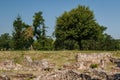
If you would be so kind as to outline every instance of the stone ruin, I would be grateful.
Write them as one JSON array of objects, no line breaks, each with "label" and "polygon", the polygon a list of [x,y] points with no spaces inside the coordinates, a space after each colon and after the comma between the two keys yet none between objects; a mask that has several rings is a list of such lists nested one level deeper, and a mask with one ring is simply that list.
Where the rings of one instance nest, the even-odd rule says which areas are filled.
[{"label": "stone ruin", "polygon": [[48,71],[53,69],[55,66],[55,64],[46,59],[38,60],[39,61],[34,61],[30,58],[32,57],[26,56],[24,58],[24,63],[26,64],[22,65],[14,62],[14,60],[7,60],[0,62],[0,70],[4,70],[8,71],[13,70],[17,70],[28,71],[32,71],[36,70],[39,71],[44,70],[42,71],[47,70]]},{"label": "stone ruin", "polygon": [[27,65],[32,67],[36,69],[37,70],[47,70],[47,71],[51,70],[55,67],[55,63],[53,63],[49,61],[46,59],[39,60],[33,61],[29,56],[25,56],[25,61]]},{"label": "stone ruin", "polygon": [[[98,53],[100,54],[95,53],[89,54],[84,54],[80,53],[75,56],[76,62],[72,64],[67,64],[63,65],[63,69],[59,70],[55,69],[55,64],[46,59],[39,60],[35,60],[33,61],[30,56],[24,56],[24,60],[26,64],[24,64],[30,67],[26,67],[20,64],[16,63],[13,63],[15,62],[11,60],[7,60],[0,63],[0,70],[25,70],[29,71],[28,70],[32,71],[36,70],[36,71],[40,72],[40,75],[35,75],[31,73],[29,74],[22,74],[6,75],[0,74],[0,80],[32,80],[120,80],[120,73],[119,75],[120,69],[120,59],[118,58],[111,57],[112,55],[108,53]],[[109,62],[111,62],[117,64],[116,66],[112,68],[112,69],[114,73],[110,73],[106,72],[104,68],[107,67]],[[90,68],[90,67],[91,64],[97,64],[98,66],[99,67],[94,69]],[[82,73],[81,71],[82,69]]]},{"label": "stone ruin", "polygon": [[110,62],[109,57],[112,56],[108,53],[98,53],[100,54],[95,53],[89,54],[82,54],[80,53],[76,55],[76,67],[81,70],[85,69],[89,69],[91,64],[96,64],[101,68],[105,68],[108,63]]},{"label": "stone ruin", "polygon": [[0,63],[0,70],[21,70],[22,69],[22,65],[16,63],[12,60],[6,60]]},{"label": "stone ruin", "polygon": [[79,74],[80,73],[77,73],[71,70],[63,70],[59,71],[56,71],[51,73],[45,74],[42,75],[36,78],[36,80],[82,80]]}]

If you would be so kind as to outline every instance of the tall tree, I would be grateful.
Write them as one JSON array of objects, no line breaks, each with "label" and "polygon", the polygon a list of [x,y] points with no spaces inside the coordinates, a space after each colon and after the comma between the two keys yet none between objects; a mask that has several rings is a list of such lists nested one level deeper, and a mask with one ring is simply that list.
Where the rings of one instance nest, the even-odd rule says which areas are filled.
[{"label": "tall tree", "polygon": [[28,49],[32,44],[33,40],[33,31],[32,27],[26,24],[22,21],[20,16],[17,16],[16,20],[13,22],[13,27],[14,29],[13,34],[14,48],[16,50]]},{"label": "tall tree", "polygon": [[42,12],[39,12],[35,13],[36,14],[32,17],[34,18],[33,22],[34,32],[34,36],[35,36],[37,40],[41,38],[42,34],[42,28],[44,24],[44,20],[42,14]]},{"label": "tall tree", "polygon": [[38,42],[41,46],[43,49],[45,47],[46,37],[46,27],[44,23],[45,20],[43,19],[42,12],[39,12],[35,13],[36,14],[32,17],[34,18],[33,23],[34,31],[34,35],[38,41]]},{"label": "tall tree", "polygon": [[62,47],[63,48],[62,46],[64,46],[64,42],[67,40],[71,40],[74,41],[74,40],[78,43],[79,47],[79,49],[80,49],[84,48],[82,46],[82,40],[87,40],[91,39],[96,40],[103,35],[103,31],[107,28],[106,27],[100,26],[96,21],[94,17],[93,11],[90,10],[89,7],[79,5],[77,8],[75,8],[68,12],[64,12],[62,15],[57,18],[56,24],[55,31],[54,33],[56,38],[55,45],[56,48]]},{"label": "tall tree", "polygon": [[14,45],[14,49],[20,50],[18,49],[23,49],[23,44],[24,46],[23,42],[24,44],[23,33],[23,23],[20,16],[17,16],[16,20],[13,22],[13,29],[14,27],[13,35]]}]

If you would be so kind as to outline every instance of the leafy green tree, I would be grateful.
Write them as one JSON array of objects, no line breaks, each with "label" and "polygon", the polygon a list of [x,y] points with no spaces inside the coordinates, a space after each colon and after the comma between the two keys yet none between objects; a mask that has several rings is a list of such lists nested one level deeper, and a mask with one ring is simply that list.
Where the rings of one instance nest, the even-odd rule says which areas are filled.
[{"label": "leafy green tree", "polygon": [[102,40],[100,41],[100,45],[102,50],[119,50],[119,42],[111,37],[111,35],[105,34],[104,35],[104,36]]},{"label": "leafy green tree", "polygon": [[42,12],[39,12],[35,13],[36,14],[32,17],[34,18],[33,22],[34,32],[34,36],[35,36],[37,40],[41,38],[42,34],[42,28],[44,25],[44,20],[42,14]]},{"label": "leafy green tree", "polygon": [[54,33],[56,38],[55,44],[55,48],[58,49],[64,48],[65,41],[68,40],[73,40],[71,41],[75,40],[78,43],[79,47],[79,49],[83,49],[82,42],[82,40],[88,40],[93,39],[91,40],[96,40],[102,36],[103,35],[103,31],[107,28],[103,26],[101,26],[96,22],[96,21],[94,17],[93,11],[90,10],[89,7],[79,5],[77,8],[75,8],[68,12],[64,12],[61,16],[58,17],[56,22],[55,31]]},{"label": "leafy green tree", "polygon": [[13,22],[13,29],[14,27],[13,35],[14,45],[14,49],[19,50],[23,49],[24,47],[24,43],[23,30],[24,26],[23,28],[23,23],[20,16],[17,16],[16,20]]},{"label": "leafy green tree", "polygon": [[68,40],[70,39],[64,41],[64,49],[71,50],[79,49],[78,43],[74,40]]},{"label": "leafy green tree", "polygon": [[13,35],[14,49],[16,50],[20,50],[27,49],[32,45],[33,41],[33,30],[31,26],[30,28],[30,26],[26,24],[22,21],[20,16],[17,16],[16,20],[13,22],[13,29],[14,27]]},{"label": "leafy green tree", "polygon": [[37,41],[34,41],[33,46],[33,48],[36,50],[53,50],[54,47],[53,46],[54,40],[50,37],[46,37],[44,41],[45,41],[44,47],[41,45],[43,44],[42,40],[40,41],[35,40]]},{"label": "leafy green tree", "polygon": [[115,46],[114,50],[120,50],[120,39],[114,39],[115,44],[114,42]]},{"label": "leafy green tree", "polygon": [[12,48],[11,44],[12,38],[9,34],[10,33],[5,33],[1,35],[0,38],[0,49],[2,49],[7,50]]},{"label": "leafy green tree", "polygon": [[119,40],[117,40],[111,37],[112,36],[105,33],[102,38],[99,39],[95,41],[96,40],[83,40],[82,42],[84,51],[85,50],[108,50],[106,51],[110,50],[112,51],[113,50],[120,50],[120,44]]},{"label": "leafy green tree", "polygon": [[36,37],[37,41],[34,42],[38,45],[38,42],[41,50],[41,48],[44,49],[45,48],[46,38],[47,40],[46,33],[46,27],[44,23],[45,20],[43,19],[42,12],[39,12],[35,13],[36,14],[32,17],[34,18],[33,22],[34,32],[34,36]]}]

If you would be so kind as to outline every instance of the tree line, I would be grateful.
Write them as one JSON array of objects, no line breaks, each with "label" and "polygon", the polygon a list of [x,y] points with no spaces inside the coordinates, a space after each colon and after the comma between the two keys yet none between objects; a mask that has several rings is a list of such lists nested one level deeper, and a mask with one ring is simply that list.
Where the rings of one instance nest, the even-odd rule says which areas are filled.
[{"label": "tree line", "polygon": [[94,13],[90,8],[86,6],[78,5],[79,6],[69,11],[65,11],[63,14],[56,18],[55,30],[54,30],[53,34],[54,38],[46,35],[46,28],[48,28],[45,24],[45,20],[42,15],[42,12],[40,11],[35,13],[33,17],[33,21],[32,25],[27,24],[24,22],[22,20],[21,16],[18,15],[16,19],[13,22],[13,28],[12,35],[11,35],[8,33],[1,34],[0,39],[0,49],[3,50],[27,50],[31,49],[36,50],[120,50],[120,39],[116,39],[112,38],[110,34],[105,33],[105,29],[106,31],[107,27],[101,25],[97,22],[95,18]]}]

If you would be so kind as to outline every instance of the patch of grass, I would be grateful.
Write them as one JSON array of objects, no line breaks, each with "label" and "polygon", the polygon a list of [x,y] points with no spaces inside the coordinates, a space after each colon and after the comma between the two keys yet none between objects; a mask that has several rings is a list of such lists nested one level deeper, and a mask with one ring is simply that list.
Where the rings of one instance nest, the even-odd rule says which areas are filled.
[{"label": "patch of grass", "polygon": [[[74,51],[74,50],[72,51],[0,51],[0,62],[4,61],[5,60],[14,60],[15,62],[16,63],[23,64],[21,65],[25,64],[24,61],[24,56],[30,56],[32,60],[38,60],[47,59],[51,62],[55,63],[56,64],[56,68],[59,68],[66,63],[70,63],[71,64],[75,62],[76,61],[75,58],[76,54],[82,53],[84,54],[85,52],[85,54],[100,53],[107,53],[105,52],[109,53],[108,51],[76,51],[78,50]],[[112,55],[117,56],[119,56],[120,58],[120,51],[115,52],[111,52],[110,50],[110,53],[115,53]],[[91,65],[94,67],[95,67],[95,65]]]},{"label": "patch of grass", "polygon": [[117,51],[113,53],[113,55],[114,57],[118,57],[119,59],[120,55],[120,51]]},{"label": "patch of grass", "polygon": [[91,64],[90,67],[91,68],[93,69],[98,67],[98,64]]},{"label": "patch of grass", "polygon": [[[75,56],[80,53],[83,54],[90,54],[97,53],[95,54],[104,53],[102,54],[106,53],[110,53],[111,55],[111,52],[113,56],[120,57],[120,51],[0,51],[0,62],[7,60],[12,60],[16,63],[20,64],[24,66],[28,67],[30,66],[27,66],[24,60],[24,56],[28,56],[32,58],[31,59],[34,61],[39,60],[37,61],[44,59],[48,59],[50,62],[55,63],[56,66],[54,67],[57,69],[62,69],[63,65],[67,63],[70,64],[74,64],[76,61]],[[22,73],[23,74],[31,73],[31,71],[23,71],[25,70],[17,71],[18,70],[7,71],[1,70],[0,73],[12,74]],[[110,71],[112,66],[115,66],[115,64],[111,63],[109,64],[108,64],[106,68],[105,69],[105,70]],[[35,75],[37,75],[44,74],[40,71],[34,71],[32,73]],[[89,67],[93,68],[95,68],[99,67],[99,65],[94,63]],[[83,70],[80,70],[81,74]]]}]

